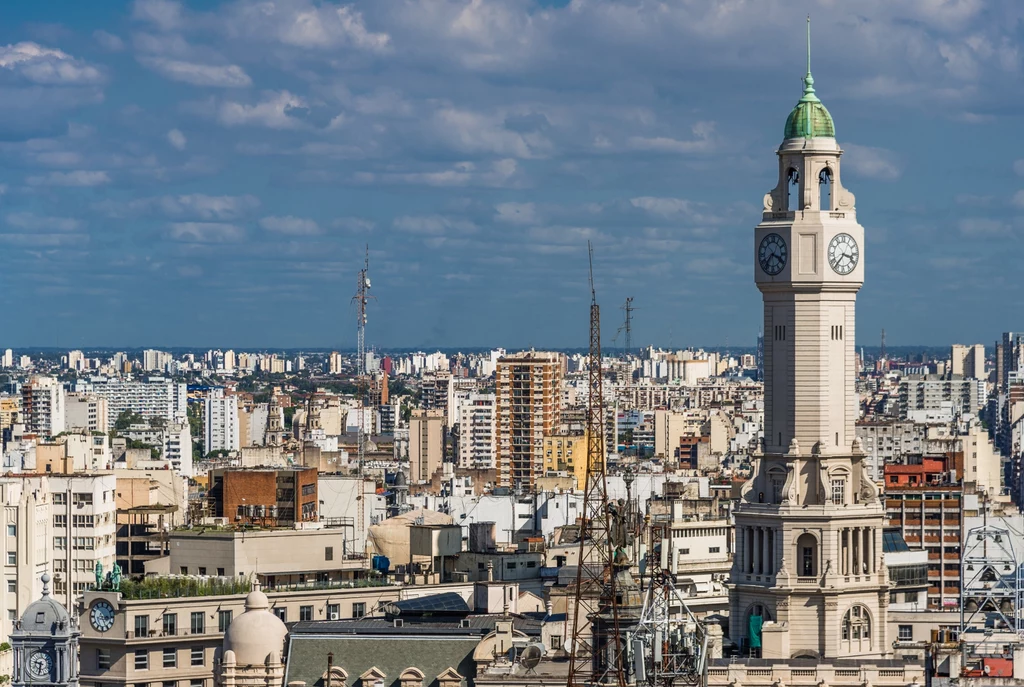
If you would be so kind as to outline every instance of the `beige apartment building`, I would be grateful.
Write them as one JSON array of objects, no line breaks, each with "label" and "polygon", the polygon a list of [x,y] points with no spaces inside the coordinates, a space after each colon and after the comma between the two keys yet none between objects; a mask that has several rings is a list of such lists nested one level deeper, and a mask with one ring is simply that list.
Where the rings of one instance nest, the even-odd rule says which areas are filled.
[{"label": "beige apartment building", "polygon": [[497,469],[499,485],[533,490],[536,479],[544,475],[544,436],[554,434],[560,424],[561,398],[561,385],[564,374],[565,359],[560,353],[529,351],[500,358],[497,362],[496,375],[496,401]]},{"label": "beige apartment building", "polygon": [[409,444],[410,482],[415,484],[429,481],[434,473],[442,464],[444,456],[444,431],[445,416],[441,410],[413,410],[410,419]]}]

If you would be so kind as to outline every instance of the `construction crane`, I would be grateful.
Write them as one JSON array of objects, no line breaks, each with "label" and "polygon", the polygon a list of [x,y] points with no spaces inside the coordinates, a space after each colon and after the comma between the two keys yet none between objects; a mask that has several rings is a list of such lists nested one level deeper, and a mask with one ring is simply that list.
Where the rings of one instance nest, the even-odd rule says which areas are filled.
[{"label": "construction crane", "polygon": [[358,475],[362,476],[366,448],[365,415],[366,408],[370,403],[369,383],[367,376],[365,338],[365,329],[367,321],[367,307],[369,300],[376,298],[369,294],[371,283],[368,274],[368,246],[367,244],[363,267],[358,274],[357,291],[351,302],[356,305],[357,315],[357,387],[360,398],[359,419],[357,438],[358,462]]},{"label": "construction crane", "polygon": [[630,562],[625,550],[628,536],[623,507],[608,500],[607,484],[600,328],[600,312],[593,280],[593,248],[588,242],[591,299],[590,312],[590,338],[588,368],[589,395],[586,417],[587,464],[582,513],[579,520],[579,554],[571,615],[570,664],[566,687],[593,687],[599,685],[627,686],[627,661],[620,623],[620,607],[628,590],[616,588],[623,570],[628,579]]}]

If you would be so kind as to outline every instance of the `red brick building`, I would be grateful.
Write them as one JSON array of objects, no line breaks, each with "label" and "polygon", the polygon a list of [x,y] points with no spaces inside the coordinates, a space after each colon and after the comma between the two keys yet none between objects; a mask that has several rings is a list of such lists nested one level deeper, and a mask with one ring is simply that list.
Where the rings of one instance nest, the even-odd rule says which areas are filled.
[{"label": "red brick building", "polygon": [[233,524],[246,524],[266,527],[291,526],[296,522],[318,521],[318,470],[311,467],[289,468],[221,468],[210,470],[208,497],[211,515],[226,518]]}]

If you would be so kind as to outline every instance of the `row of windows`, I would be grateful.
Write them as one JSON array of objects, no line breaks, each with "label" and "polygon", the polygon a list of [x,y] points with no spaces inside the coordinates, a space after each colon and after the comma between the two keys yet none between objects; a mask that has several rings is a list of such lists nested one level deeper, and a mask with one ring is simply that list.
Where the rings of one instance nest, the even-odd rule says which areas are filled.
[{"label": "row of windows", "polygon": [[[148,670],[150,666],[150,649],[137,649],[134,653],[134,670]],[[178,668],[178,648],[162,648],[162,668]],[[205,666],[205,653],[203,648],[199,647],[190,649],[189,665],[194,667]],[[97,649],[97,667],[101,669],[109,669],[111,665],[110,651],[105,649]]]},{"label": "row of windows", "polygon": [[[91,528],[95,526],[96,516],[92,515],[73,515],[72,522],[73,527],[78,528]],[[67,527],[67,519],[65,514],[58,514],[53,516],[53,527],[62,529]],[[100,523],[107,521],[107,515],[100,515]]]},{"label": "row of windows", "polygon": [[[197,568],[198,572],[198,575],[203,576],[207,575],[207,569],[204,565]],[[225,576],[225,568],[219,566],[216,570],[216,576]],[[180,566],[179,571],[181,575],[188,575],[188,566]]]},{"label": "row of windows", "polygon": [[[134,620],[135,637],[155,634],[155,630],[150,630],[150,615],[135,615]],[[163,635],[176,635],[178,630],[177,613],[164,613],[161,618],[162,630]],[[205,612],[190,612],[190,634],[205,634]],[[220,610],[218,614],[218,632],[225,632],[232,619],[232,610]]]}]

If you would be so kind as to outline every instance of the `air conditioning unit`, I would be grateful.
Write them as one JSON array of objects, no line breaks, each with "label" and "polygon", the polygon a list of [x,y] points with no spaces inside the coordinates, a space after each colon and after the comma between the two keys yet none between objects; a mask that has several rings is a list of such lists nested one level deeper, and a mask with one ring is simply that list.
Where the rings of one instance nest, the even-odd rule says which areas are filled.
[{"label": "air conditioning unit", "polygon": [[331,612],[328,619],[331,620],[339,620],[339,616],[340,614],[336,612]]}]

